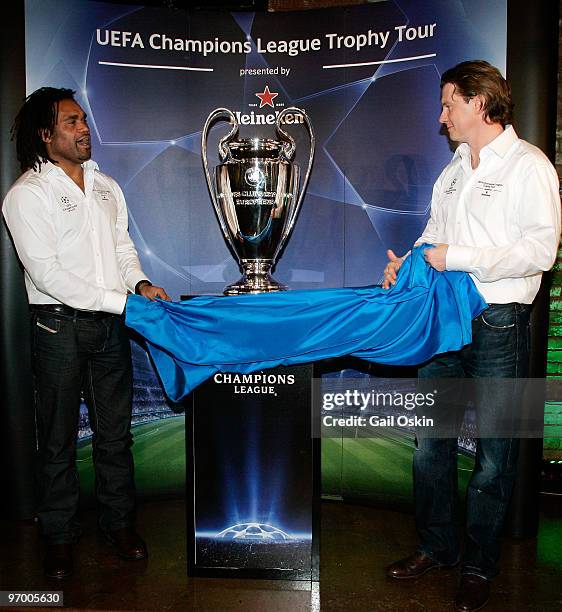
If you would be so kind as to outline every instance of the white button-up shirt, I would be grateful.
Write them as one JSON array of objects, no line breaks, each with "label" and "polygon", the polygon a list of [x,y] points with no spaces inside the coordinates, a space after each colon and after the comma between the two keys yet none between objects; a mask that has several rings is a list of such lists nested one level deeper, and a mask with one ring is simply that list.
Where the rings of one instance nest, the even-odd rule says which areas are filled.
[{"label": "white button-up shirt", "polygon": [[560,208],[559,181],[556,171],[548,159],[538,148],[518,138],[512,126],[508,126],[499,136],[481,150],[477,169],[471,169],[470,147],[465,143],[461,144],[436,182],[433,190],[430,219],[418,243],[445,243],[449,245],[446,257],[446,269],[470,272],[476,286],[488,303],[531,303],[538,291],[543,271],[549,270],[554,263],[560,238]]},{"label": "white button-up shirt", "polygon": [[4,201],[2,211],[20,259],[25,269],[25,283],[30,304],[64,304],[77,309],[120,314],[125,308],[127,290],[134,291],[136,283],[148,277],[142,271],[136,250],[128,233],[128,215],[123,193],[114,179],[100,172],[96,163],[91,160],[83,163],[85,193],[57,166],[49,162],[41,165],[40,172],[28,170],[12,186]]}]

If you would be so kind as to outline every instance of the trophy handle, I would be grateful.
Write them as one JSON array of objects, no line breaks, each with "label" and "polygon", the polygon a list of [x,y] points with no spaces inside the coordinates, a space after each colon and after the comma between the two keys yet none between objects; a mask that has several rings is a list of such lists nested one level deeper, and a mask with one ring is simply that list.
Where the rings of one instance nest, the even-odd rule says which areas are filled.
[{"label": "trophy handle", "polygon": [[223,219],[217,199],[214,187],[214,183],[209,171],[207,156],[207,142],[209,129],[216,121],[221,120],[228,121],[233,127],[227,135],[219,140],[218,146],[220,159],[223,163],[229,156],[227,144],[238,135],[239,125],[234,113],[228,109],[224,108],[217,108],[210,113],[203,127],[201,139],[201,148],[204,171],[211,199],[223,234],[228,244],[232,247],[231,239]]},{"label": "trophy handle", "polygon": [[277,117],[276,124],[276,130],[280,137],[285,141],[284,146],[284,151],[288,161],[293,157],[295,150],[295,142],[293,138],[280,127],[282,117],[287,114],[299,114],[303,116],[307,127],[310,141],[310,150],[307,170],[298,196],[283,233],[278,252],[291,232],[295,222],[309,181],[315,150],[315,139],[310,119],[304,110],[296,107],[287,107],[281,111]]}]

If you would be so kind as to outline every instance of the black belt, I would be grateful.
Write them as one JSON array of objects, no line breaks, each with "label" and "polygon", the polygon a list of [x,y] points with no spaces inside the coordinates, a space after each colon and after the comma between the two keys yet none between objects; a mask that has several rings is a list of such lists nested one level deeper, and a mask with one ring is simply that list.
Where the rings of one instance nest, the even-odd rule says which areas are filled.
[{"label": "black belt", "polygon": [[62,304],[31,304],[30,308],[32,312],[46,312],[56,316],[60,316],[66,318],[92,320],[97,320],[112,316],[110,313],[99,311],[90,311],[78,310]]}]

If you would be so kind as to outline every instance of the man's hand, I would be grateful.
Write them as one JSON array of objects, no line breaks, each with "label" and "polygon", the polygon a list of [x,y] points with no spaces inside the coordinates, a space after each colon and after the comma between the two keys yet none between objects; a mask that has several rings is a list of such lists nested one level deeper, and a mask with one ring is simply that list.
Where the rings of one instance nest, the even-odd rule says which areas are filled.
[{"label": "man's hand", "polygon": [[442,272],[446,270],[446,256],[448,248],[448,244],[437,244],[434,248],[428,249],[424,249],[424,258],[427,263],[437,271]]},{"label": "man's hand", "polygon": [[167,301],[171,301],[171,299],[163,288],[154,285],[148,284],[143,284],[138,289],[140,294],[144,297],[153,301],[157,298],[161,298]]},{"label": "man's hand", "polygon": [[396,256],[396,255],[390,248],[387,252],[387,256],[389,260],[389,262],[385,268],[384,272],[384,276],[382,284],[382,289],[389,289],[391,285],[395,285],[398,271],[403,263],[404,258]]}]

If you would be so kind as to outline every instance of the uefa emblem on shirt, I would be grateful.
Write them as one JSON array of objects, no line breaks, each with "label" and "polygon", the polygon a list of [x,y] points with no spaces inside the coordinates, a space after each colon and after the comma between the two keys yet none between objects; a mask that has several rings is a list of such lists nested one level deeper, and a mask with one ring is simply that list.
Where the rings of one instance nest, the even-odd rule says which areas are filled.
[{"label": "uefa emblem on shirt", "polygon": [[61,207],[62,211],[67,212],[71,212],[77,209],[77,204],[73,202],[70,198],[64,195],[60,197]]}]

